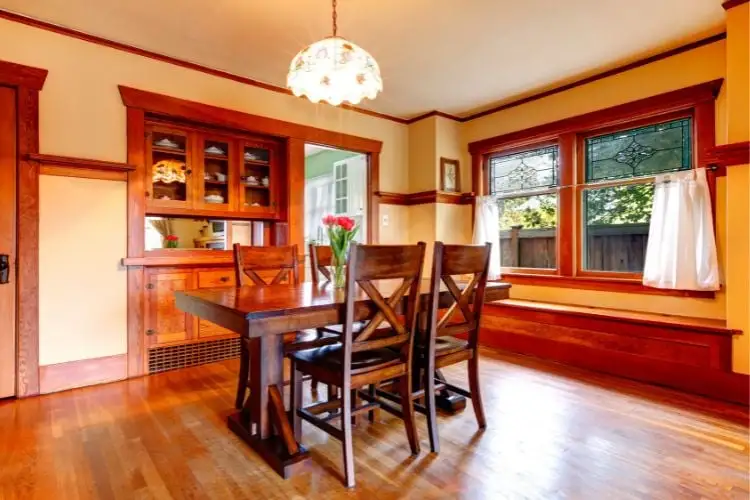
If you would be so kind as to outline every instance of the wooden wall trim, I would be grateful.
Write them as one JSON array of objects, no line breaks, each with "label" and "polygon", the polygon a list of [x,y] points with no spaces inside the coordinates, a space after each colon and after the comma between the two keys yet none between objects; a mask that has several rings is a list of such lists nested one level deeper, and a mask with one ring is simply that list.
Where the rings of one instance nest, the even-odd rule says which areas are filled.
[{"label": "wooden wall trim", "polygon": [[726,10],[748,3],[749,0],[728,0],[724,2],[723,1],[722,7]]},{"label": "wooden wall trim", "polygon": [[189,120],[232,129],[237,129],[284,138],[297,138],[309,143],[321,144],[363,153],[381,152],[382,141],[374,140],[271,118],[205,104],[123,86],[119,86],[120,93],[125,106],[172,118]]},{"label": "wooden wall trim", "polygon": [[70,168],[116,172],[126,172],[135,170],[134,166],[125,163],[105,161],[63,156],[33,153],[28,155],[28,160],[36,161],[44,165]]},{"label": "wooden wall trim", "polygon": [[[726,39],[726,33],[720,33],[647,57],[562,85],[524,97],[517,99],[465,116],[454,115],[437,110],[433,110],[411,118],[403,118],[349,105],[342,105],[338,107],[401,124],[410,124],[432,116],[439,116],[461,122],[465,122],[537,100],[615,75],[722,40]],[[1,18],[88,42],[197,71],[214,76],[288,95],[293,95],[288,89],[197,64],[139,48],[24,16],[0,8],[0,18]],[[743,4],[749,0],[729,0],[722,5],[727,9]]]},{"label": "wooden wall trim", "polygon": [[127,354],[120,354],[111,356],[40,366],[40,394],[46,394],[82,387],[127,379]]},{"label": "wooden wall trim", "polygon": [[68,177],[124,182],[128,180],[126,172],[95,170],[80,168],[70,167],[50,166],[42,164],[39,170],[40,175]]},{"label": "wooden wall trim", "polygon": [[407,124],[411,124],[433,116],[437,116],[456,121],[461,122],[467,121],[466,119],[458,116],[442,112],[438,110],[433,110],[423,114],[413,117],[405,121]]},{"label": "wooden wall trim", "polygon": [[737,165],[745,165],[750,164],[750,141],[741,142],[716,146],[710,149],[706,155],[706,160],[710,165],[714,165],[718,167],[729,167]]},{"label": "wooden wall trim", "polygon": [[584,276],[570,276],[512,273],[504,273],[500,280],[516,285],[541,286],[548,287],[603,291],[623,293],[633,293],[651,295],[657,295],[711,299],[715,298],[715,291],[697,291],[662,289],[644,286],[640,280],[616,278]]},{"label": "wooden wall trim", "polygon": [[376,192],[375,196],[382,204],[411,206],[415,205],[435,203],[465,205],[470,205],[474,203],[475,196],[474,193],[450,193],[433,190],[429,191],[405,194],[386,192]]},{"label": "wooden wall trim", "polygon": [[[17,397],[26,397],[39,394],[39,167],[37,162],[26,159],[29,154],[37,153],[39,145],[38,129],[39,111],[39,89],[20,86],[17,90],[18,127],[17,132],[18,141],[17,214],[17,297]],[[0,63],[1,68],[6,63]]]},{"label": "wooden wall trim", "polygon": [[5,61],[0,61],[0,80],[4,85],[18,87],[23,87],[29,90],[36,91],[40,91],[45,83],[48,72],[47,70],[18,64]]},{"label": "wooden wall trim", "polygon": [[[36,19],[31,18],[6,10],[0,9],[0,18],[30,26],[88,42],[155,60],[244,84],[287,95],[293,96],[292,92],[288,89],[224,71],[215,69],[130,45],[89,34]],[[359,113],[403,124],[408,123],[406,119],[350,105],[343,105],[339,107]]]},{"label": "wooden wall trim", "polygon": [[567,133],[611,127],[636,120],[644,119],[694,107],[703,102],[715,100],[723,83],[723,78],[712,81],[610,107],[529,128],[475,141],[469,144],[469,151],[473,154],[487,154],[499,149],[535,143],[554,138]]}]

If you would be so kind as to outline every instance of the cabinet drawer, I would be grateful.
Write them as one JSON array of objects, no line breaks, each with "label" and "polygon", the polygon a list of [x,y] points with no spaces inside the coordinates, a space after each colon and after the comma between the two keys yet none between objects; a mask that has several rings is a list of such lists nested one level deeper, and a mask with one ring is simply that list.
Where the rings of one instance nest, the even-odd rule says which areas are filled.
[{"label": "cabinet drawer", "polygon": [[198,288],[229,287],[235,287],[235,280],[234,271],[231,267],[226,269],[201,271],[197,271],[197,278]]}]

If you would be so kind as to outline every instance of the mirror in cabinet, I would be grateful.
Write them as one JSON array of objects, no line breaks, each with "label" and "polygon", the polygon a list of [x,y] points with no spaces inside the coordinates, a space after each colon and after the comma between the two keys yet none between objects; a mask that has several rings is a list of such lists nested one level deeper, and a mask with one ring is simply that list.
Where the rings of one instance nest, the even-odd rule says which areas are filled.
[{"label": "mirror in cabinet", "polygon": [[269,145],[244,142],[242,149],[242,164],[240,188],[241,200],[240,209],[246,212],[268,213],[276,211],[276,198],[275,194],[276,186],[276,155],[273,147]]},{"label": "mirror in cabinet", "polygon": [[150,165],[150,175],[147,175],[147,188],[146,195],[153,206],[184,207],[189,205],[191,200],[190,179],[192,172],[190,166],[190,141],[187,133],[181,131],[162,128],[152,127],[147,133],[147,165]]},{"label": "mirror in cabinet", "polygon": [[200,187],[197,203],[202,209],[228,211],[233,204],[231,186],[233,174],[231,166],[233,162],[232,140],[200,136],[200,145],[198,153],[199,161]]},{"label": "mirror in cabinet", "polygon": [[146,217],[144,241],[146,251],[175,250],[231,250],[233,243],[239,243],[245,245],[264,245],[264,223],[260,221],[240,221],[182,218],[171,218],[152,216]]}]

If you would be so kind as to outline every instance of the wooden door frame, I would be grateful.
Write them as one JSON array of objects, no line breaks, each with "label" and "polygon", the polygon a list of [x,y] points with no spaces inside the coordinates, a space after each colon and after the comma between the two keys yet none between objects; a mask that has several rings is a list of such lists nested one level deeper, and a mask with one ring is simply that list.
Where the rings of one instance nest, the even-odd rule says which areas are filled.
[{"label": "wooden door frame", "polygon": [[17,313],[16,322],[17,348],[16,371],[16,397],[25,397],[39,394],[39,162],[29,157],[39,153],[39,95],[48,74],[46,70],[0,60],[0,85],[14,88],[16,93],[17,176],[16,195],[17,208],[16,217],[16,295]]},{"label": "wooden door frame", "polygon": [[128,278],[128,377],[143,375],[146,350],[143,338],[145,269],[141,264],[127,264],[128,260],[137,262],[144,257],[145,205],[145,182],[146,170],[144,148],[144,137],[147,114],[172,119],[269,136],[284,140],[286,144],[286,154],[282,161],[286,178],[281,178],[282,189],[278,192],[281,217],[280,225],[288,221],[288,243],[302,247],[304,243],[304,200],[298,194],[304,192],[304,143],[324,145],[369,155],[368,183],[368,240],[378,243],[379,200],[375,195],[379,190],[379,159],[383,141],[365,138],[205,104],[119,85],[120,96],[126,108],[127,128],[128,164],[135,166],[135,170],[128,173],[128,240],[126,261]]}]

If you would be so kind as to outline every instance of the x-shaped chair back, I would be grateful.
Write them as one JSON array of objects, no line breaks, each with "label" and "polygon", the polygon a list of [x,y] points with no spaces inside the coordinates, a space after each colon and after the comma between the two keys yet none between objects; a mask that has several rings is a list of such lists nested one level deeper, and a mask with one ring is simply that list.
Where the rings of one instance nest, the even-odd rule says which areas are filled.
[{"label": "x-shaped chair back", "polygon": [[322,275],[328,281],[332,281],[332,277],[330,269],[332,265],[333,256],[332,251],[330,246],[318,246],[311,244],[309,246],[309,251],[311,266],[311,275],[313,284],[317,285],[319,282],[319,276]]},{"label": "x-shaped chair back", "polygon": [[[259,286],[264,286],[282,283],[299,284],[297,245],[272,247],[244,246],[236,243],[233,247],[236,281],[238,286],[254,285]],[[258,273],[267,275],[264,271],[278,271],[269,282]]]},{"label": "x-shaped chair back", "polygon": [[[434,345],[437,337],[467,334],[470,349],[477,348],[481,314],[486,286],[491,248],[491,244],[479,245],[446,245],[441,242],[436,242],[434,251],[430,303],[428,315],[428,339],[430,351],[434,353]],[[441,287],[445,287],[449,294],[451,304],[441,303]],[[438,317],[438,310],[445,307],[449,307],[442,317]],[[462,287],[455,281],[454,276],[461,276]]]},{"label": "x-shaped chair back", "polygon": [[[351,353],[360,352],[392,346],[400,346],[403,361],[410,361],[416,322],[416,317],[422,269],[425,251],[425,243],[421,242],[416,245],[361,245],[353,244],[350,250],[347,269],[346,302],[343,342],[344,346],[344,363],[351,363]],[[372,315],[357,332],[353,331],[357,302],[367,298],[373,305]],[[379,328],[382,324],[386,328]]]}]

